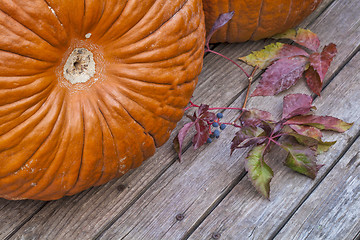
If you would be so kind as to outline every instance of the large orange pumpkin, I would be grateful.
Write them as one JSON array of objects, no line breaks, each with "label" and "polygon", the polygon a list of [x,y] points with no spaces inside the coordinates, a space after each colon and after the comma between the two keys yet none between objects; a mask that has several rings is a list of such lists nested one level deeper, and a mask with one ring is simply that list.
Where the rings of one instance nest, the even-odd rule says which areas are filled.
[{"label": "large orange pumpkin", "polygon": [[207,31],[209,31],[214,23],[219,14],[234,11],[235,13],[231,21],[215,33],[210,42],[242,42],[250,40],[257,40],[271,36],[275,34],[280,33],[299,24],[302,20],[315,10],[318,5],[320,4],[321,0],[203,0]]},{"label": "large orange pumpkin", "polygon": [[146,159],[154,154],[155,148],[165,143],[176,124],[183,114],[183,110],[193,93],[202,65],[205,27],[201,0],[30,0],[0,0],[0,197],[8,199],[31,199],[50,200],[77,193],[92,186],[103,184],[126,173],[129,169],[137,167]]}]

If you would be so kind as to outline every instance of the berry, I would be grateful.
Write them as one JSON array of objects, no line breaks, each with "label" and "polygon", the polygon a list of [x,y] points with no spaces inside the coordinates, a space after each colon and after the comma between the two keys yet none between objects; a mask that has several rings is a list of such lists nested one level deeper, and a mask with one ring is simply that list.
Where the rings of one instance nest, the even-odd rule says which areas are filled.
[{"label": "berry", "polygon": [[217,122],[213,122],[212,125],[214,127],[219,127],[219,124]]},{"label": "berry", "polygon": [[217,113],[216,117],[217,115],[217,118],[223,118],[223,114],[221,113]]},{"label": "berry", "polygon": [[210,134],[210,138],[215,138],[215,135],[214,134]]},{"label": "berry", "polygon": [[207,143],[211,143],[212,141],[211,137],[210,139],[209,137],[207,140]]},{"label": "berry", "polygon": [[220,135],[220,131],[216,129],[213,133],[215,136],[216,137],[218,138]]},{"label": "berry", "polygon": [[224,130],[226,128],[226,124],[221,124],[220,127],[221,130]]}]

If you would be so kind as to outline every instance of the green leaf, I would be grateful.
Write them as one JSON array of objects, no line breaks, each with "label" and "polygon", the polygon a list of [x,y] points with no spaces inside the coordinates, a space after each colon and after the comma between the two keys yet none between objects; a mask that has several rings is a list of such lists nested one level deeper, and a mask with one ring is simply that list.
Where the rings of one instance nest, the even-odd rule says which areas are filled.
[{"label": "green leaf", "polygon": [[317,149],[316,155],[317,153],[318,155],[328,151],[332,145],[333,145],[337,142],[336,141],[328,142],[324,142],[320,141],[318,144]]},{"label": "green leaf", "polygon": [[318,165],[316,162],[316,152],[309,148],[310,147],[294,144],[290,145],[285,146],[285,148],[289,153],[286,160],[285,161],[285,165],[287,166],[293,170],[309,177],[313,179],[315,179],[318,172],[322,165]]},{"label": "green leaf", "polygon": [[273,43],[269,45],[265,46],[265,48],[261,50],[257,51],[253,51],[252,53],[247,56],[239,58],[241,60],[252,66],[257,66],[261,69],[265,69],[275,61],[282,58],[287,58],[297,56],[304,56],[308,57],[310,55],[302,49],[292,45],[281,43],[277,42],[279,43]]},{"label": "green leaf", "polygon": [[264,158],[264,153],[266,146],[266,144],[262,144],[253,148],[249,153],[246,159],[247,160],[245,165],[247,172],[248,170],[248,175],[252,183],[257,190],[259,192],[264,196],[269,199],[270,191],[270,182],[274,174],[271,168],[265,163]]}]

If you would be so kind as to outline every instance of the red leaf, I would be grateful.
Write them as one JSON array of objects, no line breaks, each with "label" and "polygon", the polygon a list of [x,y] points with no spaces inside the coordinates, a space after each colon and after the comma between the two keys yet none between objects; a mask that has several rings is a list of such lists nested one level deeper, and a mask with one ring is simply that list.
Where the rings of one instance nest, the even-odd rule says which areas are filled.
[{"label": "red leaf", "polygon": [[319,75],[314,69],[311,65],[305,72],[304,74],[307,84],[312,92],[313,92],[319,96],[322,89],[322,82]]},{"label": "red leaf", "polygon": [[173,142],[174,143],[174,147],[177,152],[179,157],[179,161],[181,161],[182,148],[184,139],[185,139],[186,135],[190,129],[195,123],[196,122],[190,122],[186,124],[180,129],[180,130],[178,134],[175,138]]},{"label": "red leaf", "polygon": [[312,108],[312,100],[311,96],[304,94],[292,94],[285,96],[283,102],[283,119],[288,119],[297,115],[303,115],[309,113]]},{"label": "red leaf", "polygon": [[285,124],[294,125],[309,125],[317,128],[321,130],[330,130],[340,132],[344,132],[350,128],[353,124],[347,123],[337,118],[329,116],[322,116],[309,115],[305,116],[300,116],[294,117],[285,122]]},{"label": "red leaf", "polygon": [[336,45],[332,43],[324,47],[323,51],[320,53],[315,53],[311,54],[309,59],[310,63],[310,64],[316,71],[319,75],[321,82],[322,83],[325,77],[326,72],[327,72],[334,57],[336,56],[337,52]]},{"label": "red leaf", "polygon": [[193,139],[193,143],[194,149],[197,149],[206,143],[206,142],[209,137],[209,127],[205,121],[199,120],[200,121],[196,121],[195,124],[196,133]]},{"label": "red leaf", "polygon": [[255,90],[252,94],[252,96],[272,96],[277,94],[289,88],[295,84],[297,80],[301,77],[303,72],[304,72],[307,61],[307,57],[292,57],[290,58],[284,58],[277,61],[275,63],[268,67],[264,74],[263,74],[259,84]]}]

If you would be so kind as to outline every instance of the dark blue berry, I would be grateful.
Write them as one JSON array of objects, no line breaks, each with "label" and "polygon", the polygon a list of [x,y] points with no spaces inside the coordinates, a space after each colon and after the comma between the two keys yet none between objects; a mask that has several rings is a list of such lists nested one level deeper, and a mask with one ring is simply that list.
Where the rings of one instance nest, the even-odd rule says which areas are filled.
[{"label": "dark blue berry", "polygon": [[214,134],[210,134],[210,138],[215,138],[215,135]]},{"label": "dark blue berry", "polygon": [[219,124],[217,122],[213,122],[212,125],[214,127],[219,127]]},{"label": "dark blue berry", "polygon": [[217,118],[223,118],[223,114],[221,113],[217,113],[216,117],[217,115]]},{"label": "dark blue berry", "polygon": [[209,137],[207,140],[207,143],[211,143],[212,141],[211,137],[210,139]]},{"label": "dark blue berry", "polygon": [[221,124],[220,127],[221,130],[224,130],[226,128],[226,124]]},{"label": "dark blue berry", "polygon": [[215,136],[216,137],[218,138],[220,135],[220,131],[216,129],[213,133]]}]

